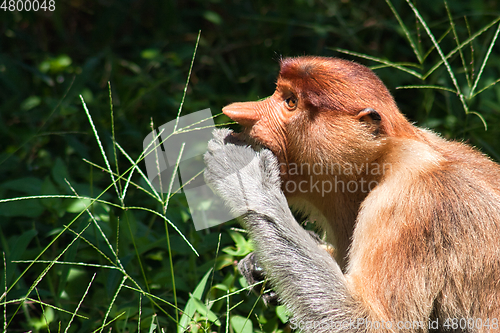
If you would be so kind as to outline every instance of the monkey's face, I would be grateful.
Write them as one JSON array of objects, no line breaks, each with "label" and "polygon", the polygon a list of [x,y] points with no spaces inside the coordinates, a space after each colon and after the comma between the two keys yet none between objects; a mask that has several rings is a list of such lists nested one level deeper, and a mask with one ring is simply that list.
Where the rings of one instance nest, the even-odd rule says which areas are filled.
[{"label": "monkey's face", "polygon": [[250,144],[257,144],[268,148],[279,158],[282,181],[291,180],[300,181],[304,179],[309,179],[310,175],[289,171],[300,165],[331,164],[344,165],[350,163],[356,163],[356,159],[361,158],[366,162],[366,157],[373,153],[373,146],[375,142],[374,129],[370,130],[366,125],[361,123],[360,116],[370,118],[370,112],[365,112],[359,116],[354,116],[317,108],[298,90],[286,80],[280,79],[273,95],[261,101],[234,103],[225,107],[222,112],[243,126],[243,132],[239,135]]},{"label": "monkey's face", "polygon": [[[373,142],[381,121],[376,108],[382,109],[381,100],[385,98],[392,99],[383,85],[368,68],[342,60],[326,58],[305,57],[283,60],[275,91],[273,95],[263,100],[254,102],[235,103],[225,107],[222,112],[243,126],[243,138],[252,144],[257,143],[268,148],[278,157],[284,175],[291,163],[349,163],[360,155],[364,160],[372,146],[367,146],[365,142]],[[367,108],[372,108],[370,112],[363,112]]]}]

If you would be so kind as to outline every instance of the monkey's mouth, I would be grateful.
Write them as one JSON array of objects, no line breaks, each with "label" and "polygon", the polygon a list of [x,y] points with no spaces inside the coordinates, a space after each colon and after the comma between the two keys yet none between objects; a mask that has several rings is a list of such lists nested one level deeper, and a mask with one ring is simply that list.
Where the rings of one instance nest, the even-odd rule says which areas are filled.
[{"label": "monkey's mouth", "polygon": [[236,133],[238,132],[233,132],[233,134],[237,139],[242,141],[246,143],[250,146],[255,150],[258,151],[264,148],[273,151],[267,145],[263,143],[259,140],[250,135],[248,130],[244,129],[242,132]]}]

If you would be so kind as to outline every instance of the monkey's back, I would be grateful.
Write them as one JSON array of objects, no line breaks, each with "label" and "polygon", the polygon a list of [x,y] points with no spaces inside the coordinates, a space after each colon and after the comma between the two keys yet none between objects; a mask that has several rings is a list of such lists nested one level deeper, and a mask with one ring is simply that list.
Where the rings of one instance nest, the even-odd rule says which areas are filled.
[{"label": "monkey's back", "polygon": [[[350,253],[348,273],[354,277],[356,287],[372,299],[378,300],[382,312],[404,314],[404,308],[386,308],[393,305],[405,306],[416,299],[422,303],[415,306],[415,313],[407,314],[408,320],[422,315],[451,318],[485,318],[500,315],[500,167],[478,151],[462,143],[447,141],[430,132],[421,130],[422,140],[402,140],[394,143],[396,151],[388,154],[388,162],[394,163],[391,172],[366,198],[361,206],[357,221]],[[416,298],[422,289],[426,292]]]}]

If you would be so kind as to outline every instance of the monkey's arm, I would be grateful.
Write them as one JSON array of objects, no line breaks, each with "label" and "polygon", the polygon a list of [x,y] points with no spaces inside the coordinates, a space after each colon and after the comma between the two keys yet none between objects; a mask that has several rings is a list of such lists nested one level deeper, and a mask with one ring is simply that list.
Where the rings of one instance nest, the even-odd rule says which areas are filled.
[{"label": "monkey's arm", "polygon": [[[238,271],[244,276],[250,286],[251,285],[267,280],[266,274],[256,257],[255,252],[252,252],[238,262]],[[251,289],[259,295],[260,295],[265,304],[278,305],[278,296],[269,283],[265,283]],[[328,252],[330,256],[334,257],[335,250],[332,245],[322,240],[318,235],[308,229],[307,231],[316,242],[318,247]]]},{"label": "monkey's arm", "polygon": [[296,222],[289,208],[285,197],[281,190],[278,164],[274,155],[267,148],[256,151],[231,135],[230,130],[215,130],[205,158],[206,165],[205,178],[207,182],[223,199],[230,208],[235,216],[242,216],[242,220],[256,246],[257,257],[280,300],[293,315],[292,328],[301,324],[302,332],[334,332],[363,331],[362,327],[355,329],[356,324],[353,320],[361,319],[366,316],[361,306],[348,291],[346,280],[339,266],[327,252],[319,247],[316,240]]}]

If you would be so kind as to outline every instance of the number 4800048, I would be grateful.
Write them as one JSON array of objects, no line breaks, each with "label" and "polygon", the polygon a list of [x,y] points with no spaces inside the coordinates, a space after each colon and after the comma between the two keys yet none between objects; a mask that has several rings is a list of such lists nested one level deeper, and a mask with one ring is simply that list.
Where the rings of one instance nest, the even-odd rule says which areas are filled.
[{"label": "number 4800048", "polygon": [[50,1],[44,0],[4,0],[0,6],[0,10],[13,12],[14,11],[55,11],[55,0],[48,0]]}]

